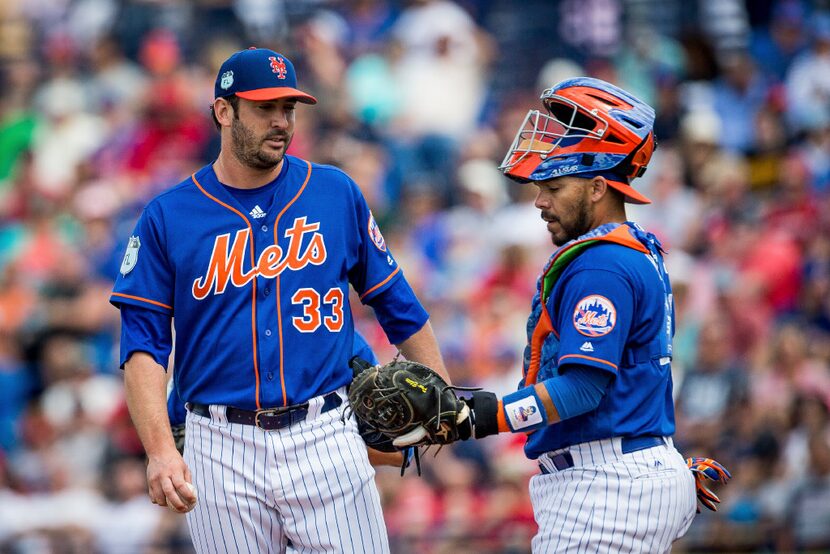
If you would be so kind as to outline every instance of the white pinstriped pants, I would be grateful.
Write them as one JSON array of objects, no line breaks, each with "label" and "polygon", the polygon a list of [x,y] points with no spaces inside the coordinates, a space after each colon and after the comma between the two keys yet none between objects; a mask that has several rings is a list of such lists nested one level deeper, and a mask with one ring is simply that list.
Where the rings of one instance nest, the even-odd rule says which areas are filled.
[{"label": "white pinstriped pants", "polygon": [[672,543],[686,533],[696,513],[696,495],[693,477],[680,454],[668,438],[668,444],[622,455],[620,438],[583,443],[569,448],[575,466],[558,472],[544,456],[539,459],[552,473],[532,476],[530,484],[530,494],[539,531],[532,541],[532,553],[610,553],[641,553],[648,554],[670,552]]},{"label": "white pinstriped pants", "polygon": [[306,420],[276,431],[264,431],[254,426],[226,422],[223,407],[211,406],[211,418],[187,413],[185,457],[198,492],[198,503],[187,519],[195,549],[199,554],[254,553],[352,553],[381,554],[389,552],[388,539],[379,497],[374,481],[375,472],[368,461],[366,449],[352,417],[344,424],[340,418],[341,407],[321,414],[322,398],[312,399]]}]

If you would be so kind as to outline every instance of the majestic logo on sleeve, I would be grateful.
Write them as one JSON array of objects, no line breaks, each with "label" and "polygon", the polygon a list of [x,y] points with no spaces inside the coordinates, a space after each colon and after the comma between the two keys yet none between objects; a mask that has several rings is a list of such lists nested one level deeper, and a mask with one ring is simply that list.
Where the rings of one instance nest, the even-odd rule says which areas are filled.
[{"label": "majestic logo on sleeve", "polygon": [[249,239],[250,232],[248,228],[238,230],[231,244],[230,232],[216,237],[206,273],[193,281],[192,294],[198,300],[202,300],[211,294],[223,294],[229,284],[241,288],[260,275],[267,278],[276,277],[286,270],[298,271],[310,265],[322,265],[328,257],[322,233],[318,232],[321,223],[307,223],[306,217],[295,218],[291,227],[285,231],[285,238],[289,239],[286,251],[278,245],[270,245],[262,251],[254,267],[244,270],[250,260]]},{"label": "majestic logo on sleeve", "polygon": [[606,335],[611,332],[616,323],[616,310],[612,302],[608,299],[599,295],[590,295],[580,300],[577,304],[573,314],[573,323],[578,332],[589,337],[598,337]]},{"label": "majestic logo on sleeve", "polygon": [[377,248],[383,252],[387,251],[385,240],[375,219],[370,211],[369,217],[368,228],[369,235],[372,241]]},{"label": "majestic logo on sleeve", "polygon": [[127,249],[126,251],[120,267],[120,273],[125,276],[131,271],[133,270],[137,262],[138,252],[141,245],[140,240],[138,236],[131,236],[129,239]]}]

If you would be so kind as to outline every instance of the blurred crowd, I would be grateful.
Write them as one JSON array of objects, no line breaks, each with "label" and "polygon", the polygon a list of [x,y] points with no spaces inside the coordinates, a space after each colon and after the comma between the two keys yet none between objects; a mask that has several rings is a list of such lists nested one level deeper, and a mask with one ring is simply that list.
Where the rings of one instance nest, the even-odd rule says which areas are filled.
[{"label": "blurred crowd", "polygon": [[[828,0],[350,0],[7,0],[0,5],[0,552],[190,552],[184,518],[150,504],[146,494],[143,453],[127,413],[118,361],[119,315],[107,300],[133,224],[147,200],[214,158],[219,146],[208,112],[218,65],[231,53],[251,45],[271,47],[295,61],[301,87],[319,98],[318,106],[299,108],[291,154],[342,167],[360,184],[393,250],[428,310],[454,382],[505,394],[518,383],[526,320],[537,277],[553,248],[533,203],[534,187],[511,184],[497,169],[522,119],[543,89],[573,75],[591,75],[619,84],[656,107],[658,148],[646,175],[636,184],[655,204],[630,207],[629,217],[657,234],[666,246],[677,311],[674,371],[678,447],[685,456],[713,456],[731,469],[735,479],[717,491],[723,501],[718,514],[701,513],[675,551],[781,552],[830,548],[830,7]],[[524,553],[535,530],[526,484],[537,468],[523,456],[521,436],[499,436],[426,453],[422,478],[385,467],[377,473],[394,553]],[[384,360],[395,353],[371,314],[353,298],[357,326]]]}]

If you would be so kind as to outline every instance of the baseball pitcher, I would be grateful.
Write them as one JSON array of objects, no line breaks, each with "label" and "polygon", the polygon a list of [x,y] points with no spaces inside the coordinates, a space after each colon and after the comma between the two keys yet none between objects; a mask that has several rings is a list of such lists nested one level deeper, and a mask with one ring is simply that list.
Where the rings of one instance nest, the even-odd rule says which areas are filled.
[{"label": "baseball pitcher", "polygon": [[[295,70],[288,58],[271,50],[254,48],[235,53],[222,64],[215,81],[212,115],[222,137],[219,158],[152,200],[145,208],[131,237],[110,301],[122,310],[122,358],[129,409],[148,456],[149,496],[154,503],[186,513],[192,538],[197,552],[388,552],[388,541],[373,473],[355,419],[342,420],[346,386],[352,381],[353,323],[347,297],[350,285],[373,310],[389,339],[409,358],[445,371],[427,316],[404,277],[357,185],[342,171],[285,154],[293,136],[296,104],[316,104],[316,98],[298,89]],[[175,388],[187,408],[184,458],[176,450],[166,411],[164,366],[172,347],[171,317],[175,326]]]}]

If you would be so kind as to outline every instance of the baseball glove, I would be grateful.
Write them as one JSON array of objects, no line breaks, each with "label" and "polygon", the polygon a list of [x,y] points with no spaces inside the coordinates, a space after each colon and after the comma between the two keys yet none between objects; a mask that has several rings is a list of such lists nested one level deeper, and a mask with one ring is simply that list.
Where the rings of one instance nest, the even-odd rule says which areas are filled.
[{"label": "baseball glove", "polygon": [[[698,457],[686,458],[687,465],[694,475],[695,480],[697,499],[707,508],[713,511],[717,511],[717,504],[721,502],[717,495],[707,488],[703,480],[707,480],[726,484],[731,477],[730,472],[722,465],[713,459]],[[700,513],[700,508],[698,507],[696,512]]]},{"label": "baseball glove", "polygon": [[177,449],[182,456],[184,451],[185,435],[185,424],[178,424],[171,427],[171,428],[175,444]]},{"label": "baseball glove", "polygon": [[398,451],[400,450],[392,445],[393,439],[372,428],[364,421],[358,418],[358,431],[366,445],[371,448],[383,452],[389,453]]},{"label": "baseball glove", "polygon": [[392,445],[399,448],[415,445],[445,444],[468,439],[472,433],[472,422],[467,404],[456,396],[454,387],[447,384],[441,376],[427,366],[412,361],[394,360],[387,364],[367,367],[357,374],[349,389],[349,397],[351,408],[358,418],[371,428],[393,439]]}]

